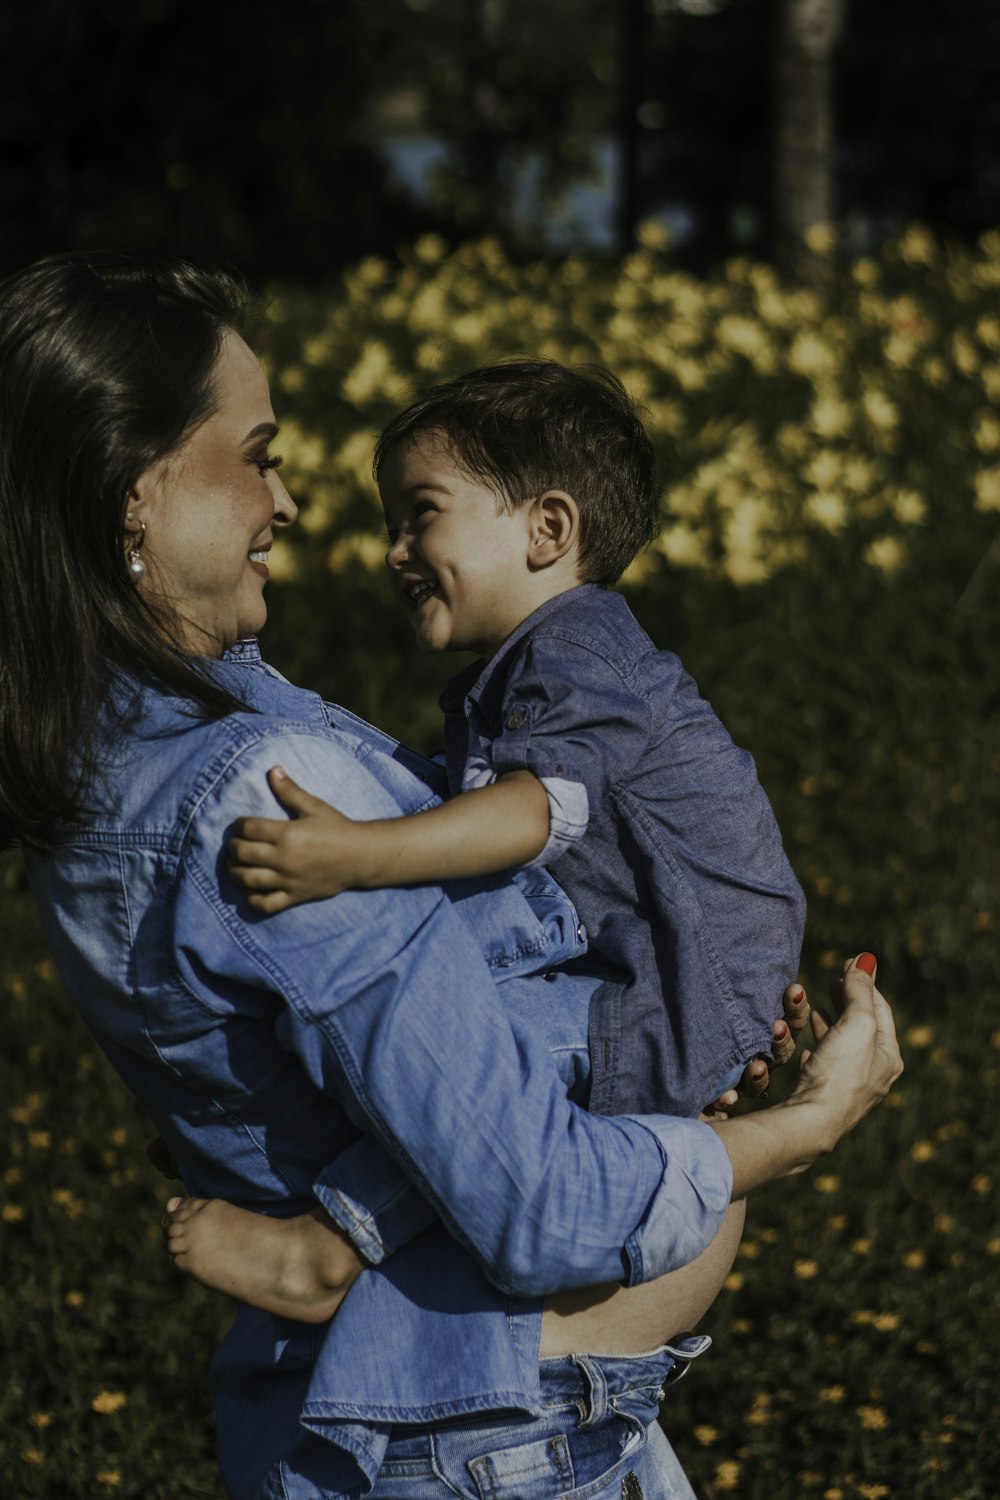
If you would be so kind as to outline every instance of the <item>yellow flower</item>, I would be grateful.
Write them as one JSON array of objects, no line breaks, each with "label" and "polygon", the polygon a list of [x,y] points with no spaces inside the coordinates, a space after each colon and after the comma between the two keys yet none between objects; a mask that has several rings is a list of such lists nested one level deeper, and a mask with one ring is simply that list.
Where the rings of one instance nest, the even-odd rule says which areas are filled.
[{"label": "yellow flower", "polygon": [[44,1412],[39,1412],[31,1415],[29,1420],[37,1429],[42,1430],[50,1426],[53,1420],[51,1414]]},{"label": "yellow flower", "polygon": [[5,1204],[0,1215],[5,1223],[16,1223],[23,1222],[26,1216],[25,1210],[22,1206],[14,1204]]},{"label": "yellow flower", "polygon": [[845,435],[850,431],[851,417],[850,409],[836,393],[828,391],[820,394],[814,403],[810,415],[810,422],[815,432],[820,436],[827,439]]},{"label": "yellow flower", "polygon": [[934,1029],[928,1025],[918,1025],[910,1028],[905,1034],[903,1039],[906,1045],[915,1048],[927,1048],[934,1042]]},{"label": "yellow flower", "polygon": [[884,392],[876,388],[872,388],[863,395],[863,407],[870,423],[879,430],[891,430],[898,424],[898,413],[895,405]]},{"label": "yellow flower", "polygon": [[819,1269],[817,1261],[806,1259],[799,1259],[794,1262],[794,1274],[800,1279],[812,1279],[817,1276]]},{"label": "yellow flower", "polygon": [[717,1489],[724,1492],[736,1489],[738,1487],[741,1465],[736,1460],[727,1460],[718,1465],[715,1474],[714,1482]]},{"label": "yellow flower", "polygon": [[976,474],[974,483],[975,489],[975,505],[977,510],[984,511],[1000,510],[1000,466],[995,466],[991,468],[981,470]]},{"label": "yellow flower", "polygon": [[709,1446],[715,1442],[719,1436],[719,1430],[709,1425],[702,1424],[694,1427],[694,1435],[697,1442],[703,1446]]},{"label": "yellow flower", "polygon": [[127,1395],[120,1391],[109,1391],[103,1390],[93,1400],[91,1404],[92,1410],[101,1414],[114,1414],[127,1404]]},{"label": "yellow flower", "polygon": [[865,1497],[865,1500],[883,1500],[883,1497],[892,1494],[889,1486],[879,1483],[859,1483],[857,1486],[858,1493]]},{"label": "yellow flower", "polygon": [[356,405],[362,405],[378,395],[396,397],[401,380],[394,366],[391,351],[383,341],[376,339],[367,339],[364,344],[358,359],[341,383],[341,390],[346,399]]},{"label": "yellow flower", "polygon": [[882,1407],[871,1405],[864,1405],[856,1408],[862,1426],[870,1430],[882,1430],[889,1426],[889,1418]]},{"label": "yellow flower", "polygon": [[817,1191],[826,1194],[832,1194],[838,1191],[840,1187],[840,1178],[834,1174],[825,1174],[818,1177],[814,1180],[814,1186]]},{"label": "yellow flower", "polygon": [[121,1477],[119,1471],[115,1470],[96,1471],[94,1478],[97,1482],[108,1487],[118,1487],[121,1482]]},{"label": "yellow flower", "polygon": [[847,509],[844,499],[840,494],[832,492],[818,492],[807,497],[804,509],[807,516],[833,535],[842,529],[847,519]]},{"label": "yellow flower", "polygon": [[1000,449],[1000,423],[992,413],[984,410],[977,413],[972,425],[972,435],[976,446],[982,453],[993,453]]},{"label": "yellow flower", "polygon": [[875,1328],[879,1331],[884,1332],[893,1331],[899,1327],[900,1321],[899,1315],[894,1313],[883,1313],[875,1316],[872,1321]]},{"label": "yellow flower", "polygon": [[994,1238],[987,1242],[985,1248],[987,1253],[994,1256],[1000,1255],[1000,1238]]},{"label": "yellow flower", "polygon": [[807,247],[814,254],[820,256],[826,256],[832,251],[836,243],[835,231],[832,225],[828,223],[816,223],[808,228],[805,233],[804,238]]},{"label": "yellow flower", "polygon": [[970,1182],[971,1189],[980,1196],[986,1196],[992,1191],[992,1181],[989,1175],[984,1173],[979,1173]]},{"label": "yellow flower", "polygon": [[48,1149],[51,1145],[51,1137],[50,1132],[42,1130],[29,1131],[27,1138],[29,1145],[36,1149]]},{"label": "yellow flower", "polygon": [[44,1456],[38,1449],[32,1448],[27,1448],[21,1451],[21,1458],[24,1462],[35,1465],[41,1465],[44,1461]]},{"label": "yellow flower", "polygon": [[896,518],[904,525],[914,525],[922,523],[926,516],[926,503],[921,495],[914,491],[896,491],[891,498],[891,507]]},{"label": "yellow flower", "polygon": [[669,229],[663,221],[656,219],[646,219],[638,226],[637,238],[640,245],[644,250],[655,253],[661,253],[667,250],[671,243],[671,234]]},{"label": "yellow flower", "polygon": [[919,226],[912,226],[905,233],[899,244],[899,252],[902,259],[909,265],[932,265],[936,258],[936,246],[933,238],[926,228]]},{"label": "yellow flower", "polygon": [[846,1396],[846,1389],[842,1384],[820,1389],[819,1395],[821,1400],[836,1404],[842,1403]]},{"label": "yellow flower", "polygon": [[52,1190],[52,1201],[62,1208],[69,1217],[74,1218],[79,1216],[86,1211],[86,1203],[75,1195],[70,1188],[57,1188]]},{"label": "yellow flower", "polygon": [[797,335],[789,352],[787,361],[789,368],[798,374],[808,377],[812,377],[829,373],[836,368],[836,357],[828,342],[817,332],[808,330],[801,332]]},{"label": "yellow flower", "polygon": [[922,1250],[918,1249],[906,1253],[903,1257],[903,1264],[908,1269],[919,1270],[924,1268],[926,1261],[926,1253]]},{"label": "yellow flower", "polygon": [[946,1233],[952,1231],[955,1226],[955,1220],[953,1216],[946,1214],[937,1214],[934,1219],[934,1227],[940,1232]]},{"label": "yellow flower", "polygon": [[931,1141],[923,1140],[915,1143],[911,1150],[911,1156],[914,1161],[921,1163],[931,1160],[936,1154],[936,1149]]},{"label": "yellow flower", "polygon": [[873,540],[865,550],[865,560],[877,570],[887,575],[895,574],[906,562],[907,552],[903,543],[896,536],[884,535]]},{"label": "yellow flower", "polygon": [[66,1293],[64,1299],[65,1304],[72,1309],[78,1309],[84,1306],[85,1301],[85,1297],[82,1292],[73,1290]]},{"label": "yellow flower", "polygon": [[723,1284],[725,1289],[734,1292],[738,1291],[743,1287],[745,1278],[741,1273],[735,1272],[731,1272],[725,1279]]}]

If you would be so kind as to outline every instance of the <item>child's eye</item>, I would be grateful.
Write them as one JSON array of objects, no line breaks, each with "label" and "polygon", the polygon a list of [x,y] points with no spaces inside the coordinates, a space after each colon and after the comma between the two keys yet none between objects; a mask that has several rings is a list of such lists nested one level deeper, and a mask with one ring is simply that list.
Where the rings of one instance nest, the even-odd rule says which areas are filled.
[{"label": "child's eye", "polygon": [[262,458],[257,456],[253,461],[257,466],[262,478],[269,469],[270,470],[279,468],[283,462],[283,457],[280,455],[266,455]]},{"label": "child's eye", "polygon": [[413,510],[413,515],[415,519],[420,519],[433,514],[437,508],[431,501],[424,501],[415,503]]}]

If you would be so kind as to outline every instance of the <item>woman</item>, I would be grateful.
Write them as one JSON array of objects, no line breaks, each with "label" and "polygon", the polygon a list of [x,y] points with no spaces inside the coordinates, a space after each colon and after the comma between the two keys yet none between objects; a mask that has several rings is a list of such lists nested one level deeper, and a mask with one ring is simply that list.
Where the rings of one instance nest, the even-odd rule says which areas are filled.
[{"label": "woman", "polygon": [[241,904],[223,865],[227,831],[239,815],[274,812],[264,774],[279,758],[296,781],[357,818],[414,811],[431,801],[424,764],[355,718],[286,683],[261,663],[251,638],[264,623],[268,547],[295,515],[269,447],[277,431],[263,374],[241,335],[245,304],[230,279],[182,263],[75,255],[27,270],[0,286],[0,513],[5,524],[0,637],[0,843],[22,840],[44,925],[62,974],[102,1047],[153,1116],[191,1191],[290,1218],[320,1204],[341,1231],[332,1302],[355,1282],[329,1328],[244,1308],[214,1359],[221,1464],[229,1494],[301,1500],[374,1486],[375,1496],[488,1495],[691,1496],[655,1421],[658,1394],[705,1342],[669,1338],[695,1323],[728,1271],[740,1227],[739,1198],[756,1184],[809,1165],[882,1097],[900,1068],[887,1008],[857,965],[846,976],[844,1015],[823,1039],[787,1105],[712,1128],[692,1120],[593,1118],[570,1102],[540,1031],[565,1040],[602,976],[557,968],[581,948],[571,911],[542,876],[455,889],[354,892],[262,920]]}]

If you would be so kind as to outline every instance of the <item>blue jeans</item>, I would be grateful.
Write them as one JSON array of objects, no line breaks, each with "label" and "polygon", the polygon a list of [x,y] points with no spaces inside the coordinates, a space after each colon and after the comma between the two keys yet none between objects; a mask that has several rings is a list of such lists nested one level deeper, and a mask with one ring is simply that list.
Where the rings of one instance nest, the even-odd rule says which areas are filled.
[{"label": "blue jeans", "polygon": [[694,1493],[656,1419],[665,1388],[678,1378],[710,1342],[706,1337],[691,1335],[649,1353],[627,1357],[583,1355],[541,1361],[542,1411],[534,1420],[515,1415],[484,1420],[473,1418],[421,1428],[395,1428],[369,1500],[558,1500],[694,1500]]}]

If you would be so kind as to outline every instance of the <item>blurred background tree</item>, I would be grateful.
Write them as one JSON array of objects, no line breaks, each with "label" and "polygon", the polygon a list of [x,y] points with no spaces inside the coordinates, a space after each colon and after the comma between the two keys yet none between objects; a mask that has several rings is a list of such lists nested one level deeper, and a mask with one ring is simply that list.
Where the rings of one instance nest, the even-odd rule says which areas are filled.
[{"label": "blurred background tree", "polygon": [[197,249],[235,261],[255,275],[313,278],[434,228],[452,240],[488,232],[523,250],[625,249],[643,217],[663,216],[688,264],[705,267],[735,250],[776,255],[787,265],[806,221],[837,217],[855,250],[913,218],[968,237],[1000,219],[1000,112],[993,61],[1000,52],[1000,8],[991,0],[865,0],[538,0],[528,11],[508,0],[295,0],[276,11],[256,0],[235,9],[186,0],[42,0],[4,8],[0,32],[7,68],[0,104],[0,263],[8,268],[55,249],[103,244]]}]

